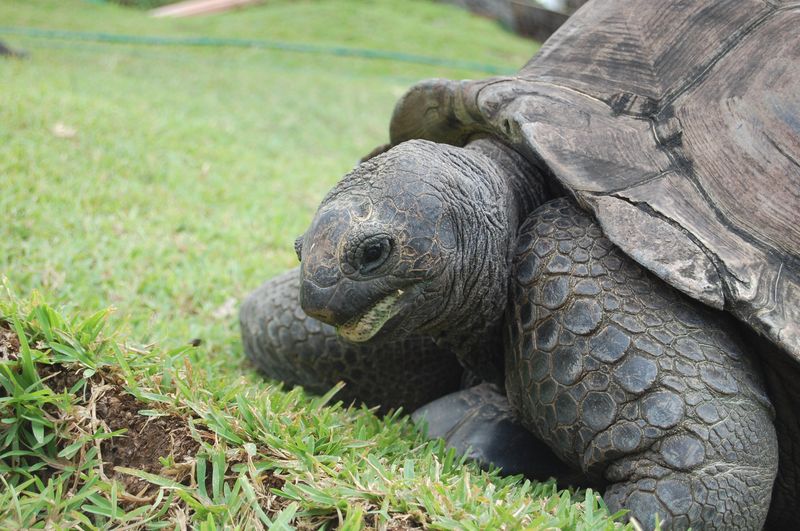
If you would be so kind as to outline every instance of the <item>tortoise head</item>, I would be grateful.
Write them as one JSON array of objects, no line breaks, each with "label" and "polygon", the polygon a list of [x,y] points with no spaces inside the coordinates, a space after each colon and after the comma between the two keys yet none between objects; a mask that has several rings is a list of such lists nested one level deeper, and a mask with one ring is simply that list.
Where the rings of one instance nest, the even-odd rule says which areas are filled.
[{"label": "tortoise head", "polygon": [[[324,199],[307,231],[295,244],[301,263],[301,305],[306,314],[336,327],[340,336],[352,342],[368,341],[377,335],[383,338],[440,331],[451,326],[464,325],[476,316],[476,307],[486,307],[484,297],[499,297],[498,304],[505,305],[506,258],[511,236],[507,221],[506,195],[497,181],[497,169],[490,159],[473,150],[416,140],[403,143],[382,154],[363,163],[342,179]],[[499,281],[502,287],[495,292],[489,288]]]}]

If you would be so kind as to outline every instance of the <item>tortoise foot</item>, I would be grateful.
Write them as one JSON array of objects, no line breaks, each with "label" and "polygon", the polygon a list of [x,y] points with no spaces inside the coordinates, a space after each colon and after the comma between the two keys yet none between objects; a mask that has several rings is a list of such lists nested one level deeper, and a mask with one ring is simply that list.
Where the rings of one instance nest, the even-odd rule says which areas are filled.
[{"label": "tortoise foot", "polygon": [[475,461],[483,468],[494,466],[502,469],[503,473],[509,475],[522,474],[532,479],[543,480],[556,477],[562,485],[583,483],[576,473],[559,460],[551,450],[518,422],[507,399],[494,384],[484,383],[473,387],[446,395],[416,410],[412,415],[414,422],[424,427],[429,438],[441,438],[460,455],[464,455]]}]

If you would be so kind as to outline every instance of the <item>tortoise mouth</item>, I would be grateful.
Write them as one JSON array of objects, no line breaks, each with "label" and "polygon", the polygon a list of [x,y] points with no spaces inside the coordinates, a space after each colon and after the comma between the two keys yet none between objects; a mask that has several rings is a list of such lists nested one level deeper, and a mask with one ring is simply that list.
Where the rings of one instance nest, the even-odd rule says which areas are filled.
[{"label": "tortoise mouth", "polygon": [[338,334],[347,341],[360,343],[367,341],[375,336],[389,320],[393,318],[400,310],[402,305],[396,304],[404,291],[398,290],[393,293],[384,297],[377,302],[364,313],[351,319],[345,323],[336,328]]}]

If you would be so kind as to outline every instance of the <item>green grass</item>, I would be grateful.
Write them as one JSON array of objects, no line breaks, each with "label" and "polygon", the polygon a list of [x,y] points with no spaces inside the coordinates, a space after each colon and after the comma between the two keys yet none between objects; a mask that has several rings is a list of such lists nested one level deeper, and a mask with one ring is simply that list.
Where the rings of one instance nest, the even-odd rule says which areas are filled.
[{"label": "green grass", "polygon": [[[429,77],[484,77],[480,72],[383,60],[224,47],[148,46],[49,39],[0,32],[0,40],[29,52],[27,61],[0,60],[0,275],[7,277],[8,292],[0,295],[0,317],[22,340],[17,352],[0,359],[0,527],[138,526],[174,527],[184,521],[199,528],[276,526],[361,528],[420,524],[442,528],[536,527],[599,528],[612,527],[593,493],[555,493],[552,487],[481,472],[416,434],[402,415],[380,420],[366,410],[348,409],[261,381],[244,362],[235,313],[237,301],[262,281],[294,265],[293,238],[305,228],[322,194],[362,156],[385,140],[392,104],[413,81]],[[346,46],[491,64],[512,70],[527,61],[535,46],[503,32],[497,25],[447,6],[427,2],[353,1],[269,1],[262,7],[219,16],[181,20],[151,20],[139,11],[96,2],[52,0],[0,2],[1,26],[157,36],[265,39],[329,46]],[[118,431],[98,412],[112,397],[135,396],[142,415],[178,424],[198,448],[187,464],[163,461],[154,472],[118,464],[113,473],[100,465],[106,439],[132,436]],[[131,479],[150,485],[144,501],[125,489]],[[41,376],[68,380],[68,387],[42,385]],[[200,348],[186,346],[195,337],[204,340]]]}]

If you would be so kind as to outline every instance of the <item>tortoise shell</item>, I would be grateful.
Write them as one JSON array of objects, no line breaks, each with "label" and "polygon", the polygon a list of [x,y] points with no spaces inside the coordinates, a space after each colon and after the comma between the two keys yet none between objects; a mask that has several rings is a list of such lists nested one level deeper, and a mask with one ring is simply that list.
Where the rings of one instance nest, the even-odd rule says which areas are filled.
[{"label": "tortoise shell", "polygon": [[745,0],[698,1],[596,0],[580,9],[515,76],[457,82],[438,79],[418,83],[397,103],[390,128],[392,146],[414,137],[461,146],[481,135],[492,135],[515,147],[596,216],[607,236],[627,254],[677,289],[715,308],[727,310],[800,362],[800,2]]}]

